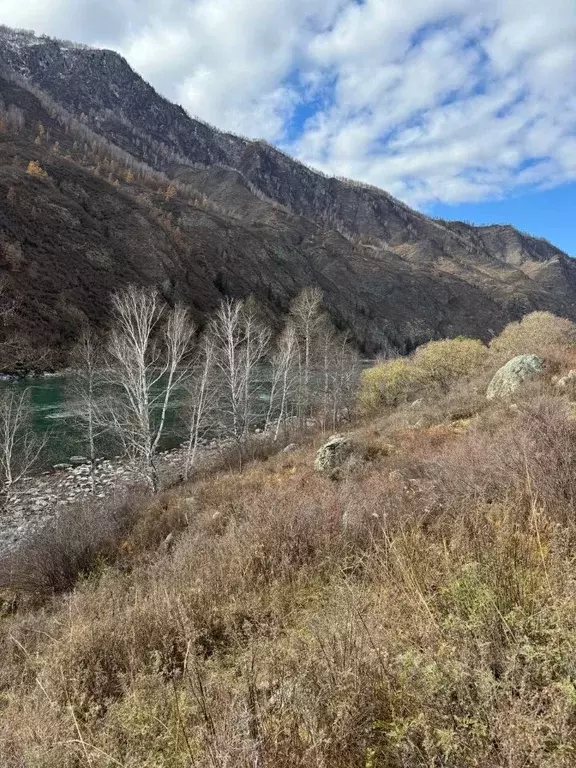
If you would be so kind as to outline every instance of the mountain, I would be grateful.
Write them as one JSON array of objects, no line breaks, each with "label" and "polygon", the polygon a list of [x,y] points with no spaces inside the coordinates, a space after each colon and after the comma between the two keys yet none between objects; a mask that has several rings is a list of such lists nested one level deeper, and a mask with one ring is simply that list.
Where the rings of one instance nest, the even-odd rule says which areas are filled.
[{"label": "mountain", "polygon": [[462,333],[487,338],[529,310],[544,309],[576,319],[576,264],[554,245],[506,226],[481,227],[429,218],[376,188],[323,175],[267,144],[222,132],[187,115],[184,110],[158,95],[118,54],[0,27],[0,201],[0,238],[4,301],[19,306],[5,321],[4,345],[22,367],[41,349],[52,365],[62,364],[82,318],[103,323],[110,292],[131,281],[160,286],[168,300],[183,299],[200,322],[224,295],[256,294],[274,318],[285,312],[291,299],[306,285],[320,286],[333,319],[369,354],[394,349],[403,352],[428,339]]}]

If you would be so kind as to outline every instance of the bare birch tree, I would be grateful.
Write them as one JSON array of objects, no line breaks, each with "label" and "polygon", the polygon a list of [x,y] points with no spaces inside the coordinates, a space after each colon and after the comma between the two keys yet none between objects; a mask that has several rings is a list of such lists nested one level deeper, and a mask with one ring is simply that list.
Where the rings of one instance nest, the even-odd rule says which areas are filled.
[{"label": "bare birch tree", "polygon": [[242,349],[243,341],[241,309],[243,303],[225,299],[220,306],[211,321],[208,332],[214,341],[215,349],[215,362],[222,394],[223,405],[230,423],[230,428],[233,435],[237,437],[242,433],[241,416],[241,405],[244,388],[244,384],[242,376]]},{"label": "bare birch tree", "polygon": [[314,406],[315,394],[313,390],[317,388],[314,372],[317,364],[319,337],[325,324],[325,314],[322,308],[322,294],[320,290],[315,288],[305,288],[292,303],[290,310],[290,316],[294,324],[297,336],[299,353],[299,388],[298,401],[299,419],[304,426],[307,417],[311,414]]},{"label": "bare birch tree", "polygon": [[89,327],[85,327],[82,331],[76,346],[71,355],[71,359],[75,369],[75,380],[73,390],[75,409],[77,417],[83,424],[90,469],[90,483],[91,493],[95,494],[96,444],[97,438],[103,434],[105,421],[102,417],[102,397],[98,390],[98,386],[102,367],[102,350],[100,341]]},{"label": "bare birch tree", "polygon": [[126,453],[142,470],[153,491],[158,490],[158,477],[155,456],[165,429],[167,412],[175,391],[188,375],[182,365],[189,351],[195,329],[186,309],[179,305],[172,309],[167,309],[157,291],[132,286],[113,297],[113,326],[107,343],[113,381],[122,395],[111,399],[107,420],[120,437]]},{"label": "bare birch tree", "polygon": [[7,495],[13,485],[25,476],[34,466],[47,440],[47,434],[41,435],[34,432],[31,422],[30,389],[27,388],[19,393],[12,388],[2,391],[0,397],[0,481],[3,491]]},{"label": "bare birch tree", "polygon": [[294,327],[298,374],[297,393],[295,397],[300,425],[305,426],[308,418],[313,416],[319,419],[323,429],[329,427],[334,428],[341,419],[348,416],[353,400],[353,389],[357,382],[358,372],[358,357],[345,338],[338,334],[323,308],[321,291],[314,288],[305,288],[292,303],[288,322]]},{"label": "bare birch tree", "polygon": [[285,425],[295,404],[298,392],[299,376],[299,350],[296,329],[293,322],[289,319],[278,340],[275,351],[271,359],[271,375],[270,398],[266,422],[266,431],[273,431],[274,440],[277,440],[281,429]]},{"label": "bare birch tree", "polygon": [[214,358],[221,401],[221,412],[227,421],[226,427],[240,444],[245,441],[254,421],[254,401],[257,367],[265,355],[270,341],[270,330],[262,324],[253,308],[242,301],[226,300],[220,306],[210,324],[208,331],[214,342]]},{"label": "bare birch tree", "polygon": [[261,364],[269,350],[271,338],[271,329],[263,322],[258,306],[253,298],[249,297],[242,305],[241,316],[244,337],[243,356],[243,373],[244,385],[243,408],[243,438],[247,438],[248,434],[254,426],[254,419],[260,415],[256,413],[255,405],[260,403],[260,396],[264,393],[265,383]]},{"label": "bare birch tree", "polygon": [[188,399],[189,419],[188,440],[183,474],[184,480],[188,479],[190,472],[195,464],[200,442],[208,432],[213,424],[218,395],[217,389],[214,385],[215,349],[214,341],[209,334],[204,334],[200,342],[197,354],[190,374],[188,388]]},{"label": "bare birch tree", "polygon": [[322,365],[321,374],[318,378],[322,388],[321,403],[318,412],[323,429],[330,428],[335,429],[338,423],[349,418],[356,398],[360,371],[358,354],[348,343],[347,335],[337,334],[331,326],[326,326],[321,338],[322,348]]}]

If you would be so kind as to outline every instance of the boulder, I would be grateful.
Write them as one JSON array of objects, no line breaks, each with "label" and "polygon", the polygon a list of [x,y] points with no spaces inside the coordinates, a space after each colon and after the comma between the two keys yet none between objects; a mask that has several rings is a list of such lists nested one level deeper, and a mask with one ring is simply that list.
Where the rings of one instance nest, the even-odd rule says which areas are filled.
[{"label": "boulder", "polygon": [[356,452],[356,446],[352,439],[343,435],[333,435],[329,439],[317,452],[315,460],[315,469],[319,472],[326,474],[332,477],[336,476],[343,467],[348,465]]},{"label": "boulder", "polygon": [[488,399],[503,398],[511,395],[527,380],[538,374],[543,369],[543,363],[542,359],[535,355],[520,355],[513,358],[509,361],[496,372],[488,387],[486,395]]},{"label": "boulder", "polygon": [[69,458],[69,463],[73,465],[74,466],[78,466],[89,463],[89,459],[83,456],[73,456]]}]

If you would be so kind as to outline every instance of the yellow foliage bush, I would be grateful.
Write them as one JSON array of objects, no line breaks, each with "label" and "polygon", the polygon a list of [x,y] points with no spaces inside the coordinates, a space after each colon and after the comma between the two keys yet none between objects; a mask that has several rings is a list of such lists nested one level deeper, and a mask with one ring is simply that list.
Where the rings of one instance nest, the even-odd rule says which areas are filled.
[{"label": "yellow foliage bush", "polygon": [[559,317],[549,312],[537,311],[527,315],[519,321],[508,324],[500,334],[490,342],[490,351],[499,358],[508,359],[521,354],[538,354],[545,357],[551,348],[576,348],[576,324],[568,319]]},{"label": "yellow foliage bush", "polygon": [[359,401],[363,410],[372,410],[381,405],[396,405],[408,399],[409,395],[415,391],[419,382],[419,373],[415,368],[410,360],[405,357],[379,362],[373,367],[363,371],[359,392]]},{"label": "yellow foliage bush", "polygon": [[172,199],[176,196],[177,192],[177,188],[175,184],[170,184],[167,188],[164,195],[166,201],[168,201]]},{"label": "yellow foliage bush", "polygon": [[485,365],[489,354],[487,347],[481,341],[459,337],[457,338],[431,342],[419,348],[411,358],[399,358],[379,363],[363,372],[359,394],[360,405],[364,411],[372,410],[381,405],[393,406],[405,401],[411,397],[418,397],[430,389],[445,389],[456,380],[473,374]]},{"label": "yellow foliage bush", "polygon": [[31,160],[27,167],[27,174],[40,177],[45,177],[47,174],[37,161]]},{"label": "yellow foliage bush", "polygon": [[413,357],[413,363],[420,371],[420,379],[428,384],[436,384],[442,388],[446,387],[456,379],[471,375],[483,367],[487,360],[489,352],[486,346],[479,340],[462,337],[430,342],[417,349]]}]

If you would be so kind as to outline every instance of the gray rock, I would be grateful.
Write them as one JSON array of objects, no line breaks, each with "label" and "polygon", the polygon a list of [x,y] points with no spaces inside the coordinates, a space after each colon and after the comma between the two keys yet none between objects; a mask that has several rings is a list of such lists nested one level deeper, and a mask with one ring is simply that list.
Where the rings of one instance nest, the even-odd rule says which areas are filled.
[{"label": "gray rock", "polygon": [[283,448],[282,452],[285,453],[289,453],[297,450],[298,446],[294,443],[290,443]]},{"label": "gray rock", "polygon": [[317,452],[315,460],[315,468],[317,471],[330,476],[335,476],[351,459],[355,451],[355,444],[350,438],[343,435],[333,435]]},{"label": "gray rock", "polygon": [[67,463],[61,463],[53,465],[53,469],[58,471],[69,470],[71,467],[71,465]]},{"label": "gray rock", "polygon": [[160,551],[169,552],[173,548],[174,542],[174,535],[171,531],[162,542],[159,547]]},{"label": "gray rock", "polygon": [[69,458],[69,463],[73,465],[74,466],[78,466],[83,464],[87,464],[89,461],[89,459],[85,457],[81,456],[73,456]]},{"label": "gray rock", "polygon": [[543,365],[542,359],[535,355],[519,355],[509,361],[496,372],[489,385],[487,391],[487,399],[491,399],[508,397],[512,394],[526,381],[541,372]]}]

